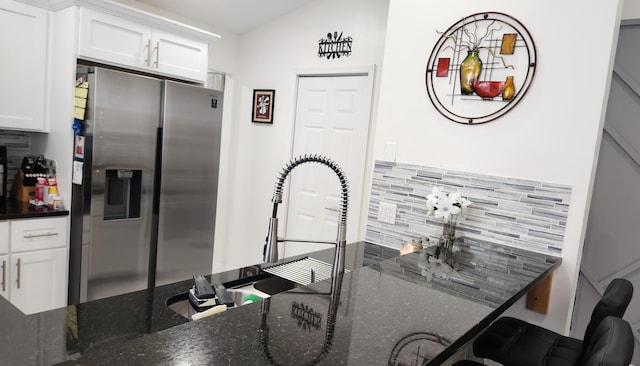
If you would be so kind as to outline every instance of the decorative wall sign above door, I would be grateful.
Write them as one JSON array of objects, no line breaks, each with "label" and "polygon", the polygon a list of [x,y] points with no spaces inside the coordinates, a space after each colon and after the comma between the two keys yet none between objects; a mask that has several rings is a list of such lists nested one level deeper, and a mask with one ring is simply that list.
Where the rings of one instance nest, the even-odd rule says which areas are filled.
[{"label": "decorative wall sign above door", "polygon": [[442,35],[433,49],[427,64],[426,77],[426,86],[429,97],[436,108],[442,115],[455,122],[467,124],[481,124],[497,119],[513,108],[524,96],[532,83],[536,66],[536,49],[532,38],[527,29],[516,19],[506,14],[494,12],[484,12],[468,16],[454,24],[444,32],[437,32]]},{"label": "decorative wall sign above door", "polygon": [[350,36],[343,37],[343,32],[332,32],[327,33],[327,38],[320,39],[318,43],[318,57],[322,58],[331,59],[339,58],[342,56],[349,57],[351,54],[353,38]]}]

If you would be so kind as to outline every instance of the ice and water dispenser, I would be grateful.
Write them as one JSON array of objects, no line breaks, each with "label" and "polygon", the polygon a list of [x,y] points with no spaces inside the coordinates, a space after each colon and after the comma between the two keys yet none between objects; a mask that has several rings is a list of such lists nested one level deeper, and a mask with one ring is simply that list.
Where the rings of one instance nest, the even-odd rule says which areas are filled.
[{"label": "ice and water dispenser", "polygon": [[116,169],[108,169],[104,172],[106,177],[104,215],[104,220],[139,218],[141,213],[142,174],[142,170]]}]

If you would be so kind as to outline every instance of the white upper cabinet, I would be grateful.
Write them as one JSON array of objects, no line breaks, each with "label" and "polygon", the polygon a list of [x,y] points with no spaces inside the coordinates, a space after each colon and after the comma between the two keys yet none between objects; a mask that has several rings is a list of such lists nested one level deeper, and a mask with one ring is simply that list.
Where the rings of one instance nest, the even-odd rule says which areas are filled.
[{"label": "white upper cabinet", "polygon": [[194,79],[199,81],[206,82],[208,70],[208,43],[195,40],[158,29],[154,29],[152,33],[152,49],[151,66],[156,68],[159,72],[170,75],[179,75],[189,79]]},{"label": "white upper cabinet", "polygon": [[208,45],[206,41],[196,39],[124,19],[88,8],[81,8],[79,40],[78,57],[82,58],[179,78],[202,82],[206,81],[208,66]]},{"label": "white upper cabinet", "polygon": [[43,9],[10,0],[0,0],[0,23],[2,27],[0,34],[0,44],[3,57],[0,58],[0,129],[5,129],[39,131],[45,131],[46,70],[47,66],[47,39],[48,11]]},{"label": "white upper cabinet", "polygon": [[138,68],[143,67],[149,67],[151,32],[150,27],[134,23],[89,9],[83,8],[81,12],[81,18],[79,38],[79,56],[84,56],[92,59],[110,61],[114,63]]}]

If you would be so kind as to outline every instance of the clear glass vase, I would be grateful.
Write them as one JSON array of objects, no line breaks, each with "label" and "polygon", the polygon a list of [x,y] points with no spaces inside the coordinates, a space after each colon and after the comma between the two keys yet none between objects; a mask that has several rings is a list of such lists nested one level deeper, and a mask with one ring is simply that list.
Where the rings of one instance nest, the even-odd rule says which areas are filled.
[{"label": "clear glass vase", "polygon": [[456,228],[457,220],[453,218],[449,220],[444,222],[443,228],[443,232],[439,239],[438,246],[439,244],[439,258],[442,262],[454,267],[454,248],[456,237]]}]

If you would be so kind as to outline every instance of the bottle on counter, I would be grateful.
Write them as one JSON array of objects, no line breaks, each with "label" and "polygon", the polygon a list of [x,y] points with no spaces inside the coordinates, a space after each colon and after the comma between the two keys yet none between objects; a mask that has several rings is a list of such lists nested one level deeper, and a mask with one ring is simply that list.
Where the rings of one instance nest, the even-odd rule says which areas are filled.
[{"label": "bottle on counter", "polygon": [[46,178],[42,177],[38,177],[36,183],[36,193],[35,204],[38,205],[43,205],[45,202],[45,190],[47,186],[46,185]]},{"label": "bottle on counter", "polygon": [[54,207],[54,202],[58,195],[57,187],[55,186],[51,186],[48,188],[48,192],[46,202],[48,208],[53,209]]},{"label": "bottle on counter", "polygon": [[53,207],[51,207],[55,210],[59,210],[63,209],[63,206],[62,197],[58,195],[56,195],[53,200]]},{"label": "bottle on counter", "polygon": [[47,180],[47,184],[45,198],[45,202],[48,208],[53,209],[54,207],[54,203],[58,195],[57,182],[56,178],[50,178]]}]

